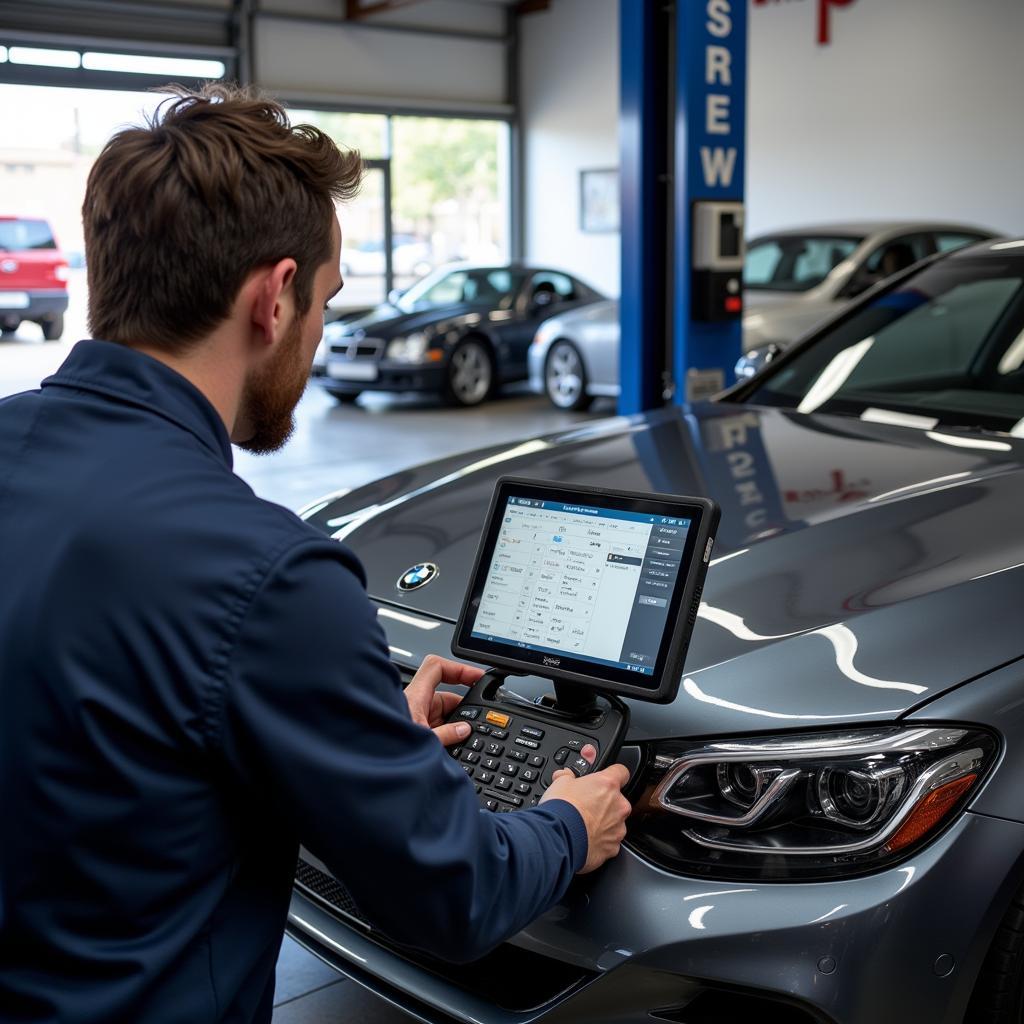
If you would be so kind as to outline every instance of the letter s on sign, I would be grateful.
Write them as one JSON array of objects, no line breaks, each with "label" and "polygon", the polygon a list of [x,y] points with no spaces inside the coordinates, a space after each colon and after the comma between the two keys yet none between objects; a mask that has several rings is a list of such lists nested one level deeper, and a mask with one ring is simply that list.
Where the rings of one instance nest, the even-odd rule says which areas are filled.
[{"label": "letter s on sign", "polygon": [[707,30],[714,36],[718,38],[727,38],[731,33],[732,29],[730,0],[708,0],[707,7]]}]

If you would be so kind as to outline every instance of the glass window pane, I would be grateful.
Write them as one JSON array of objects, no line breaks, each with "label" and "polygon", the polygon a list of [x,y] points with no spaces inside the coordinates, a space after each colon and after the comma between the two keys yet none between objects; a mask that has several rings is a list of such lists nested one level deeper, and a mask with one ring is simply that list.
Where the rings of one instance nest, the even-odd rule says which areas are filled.
[{"label": "glass window pane", "polygon": [[823,281],[834,268],[854,252],[862,239],[850,237],[786,236],[756,240],[747,250],[744,267],[744,283],[747,288],[796,292],[806,291]]},{"label": "glass window pane", "polygon": [[387,116],[380,114],[321,111],[301,108],[290,108],[288,114],[292,124],[308,123],[318,128],[340,146],[358,150],[364,159],[379,159],[388,157],[388,141]]},{"label": "glass window pane", "polygon": [[938,252],[947,252],[981,240],[982,236],[976,234],[972,234],[952,232],[936,232],[935,237],[936,247]]},{"label": "glass window pane", "polygon": [[393,215],[395,286],[404,287],[426,270],[458,259],[495,264],[508,261],[508,127],[504,122],[396,116],[393,120]]}]

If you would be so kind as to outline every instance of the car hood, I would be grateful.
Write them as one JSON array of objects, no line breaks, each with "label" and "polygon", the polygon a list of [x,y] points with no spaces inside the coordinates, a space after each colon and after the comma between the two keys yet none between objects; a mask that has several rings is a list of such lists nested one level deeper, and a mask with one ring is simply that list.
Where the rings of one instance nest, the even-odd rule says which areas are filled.
[{"label": "car hood", "polygon": [[346,337],[361,334],[368,337],[390,338],[431,327],[443,327],[451,321],[474,317],[480,320],[487,320],[491,311],[485,307],[458,304],[410,313],[404,313],[391,304],[383,304],[365,315],[345,324],[343,333]]},{"label": "car hood", "polygon": [[[430,650],[446,654],[495,480],[505,474],[635,490],[711,496],[722,505],[721,525],[678,697],[669,708],[631,701],[634,738],[668,735],[717,735],[893,720],[965,681],[1024,654],[1015,614],[1024,595],[1024,534],[1018,520],[1024,498],[1023,441],[983,439],[951,431],[923,431],[847,418],[710,402],[693,408],[601,421],[571,432],[493,448],[405,471],[312,510],[311,521],[352,547],[367,569],[369,593],[386,609],[382,619],[397,659],[414,666]],[[436,562],[440,575],[419,591],[404,593],[395,587],[399,575],[419,561]],[[543,684],[525,679],[516,689],[530,692]]]}]

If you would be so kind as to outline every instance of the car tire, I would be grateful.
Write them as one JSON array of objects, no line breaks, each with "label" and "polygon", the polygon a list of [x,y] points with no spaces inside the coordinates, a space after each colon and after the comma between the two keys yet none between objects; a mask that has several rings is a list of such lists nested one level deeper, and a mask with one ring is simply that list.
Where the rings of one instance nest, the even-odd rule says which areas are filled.
[{"label": "car tire", "polygon": [[55,341],[60,340],[64,332],[64,317],[62,313],[41,323],[44,339],[45,341]]},{"label": "car tire", "polygon": [[996,932],[978,977],[963,1024],[1022,1024],[1024,1020],[1024,888],[1015,895]]},{"label": "car tire", "polygon": [[480,404],[491,395],[495,387],[495,362],[489,346],[483,339],[469,337],[459,342],[452,351],[447,362],[445,382],[442,393],[446,402],[455,406],[470,407]]},{"label": "car tire", "polygon": [[544,385],[545,393],[553,406],[564,411],[583,411],[592,404],[593,398],[587,392],[587,379],[585,367],[580,352],[574,344],[566,340],[558,340],[549,348],[544,367]]},{"label": "car tire", "polygon": [[341,405],[350,405],[355,403],[362,392],[348,392],[332,391],[328,393]]}]

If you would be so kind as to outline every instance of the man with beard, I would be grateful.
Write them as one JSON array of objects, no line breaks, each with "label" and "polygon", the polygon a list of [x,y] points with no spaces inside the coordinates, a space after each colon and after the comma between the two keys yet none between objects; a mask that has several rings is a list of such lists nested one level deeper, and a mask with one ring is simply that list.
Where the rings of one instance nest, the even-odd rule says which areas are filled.
[{"label": "man with beard", "polygon": [[231,440],[250,451],[271,452],[286,441],[322,329],[322,307],[339,287],[340,233],[333,205],[356,192],[362,164],[311,126],[291,127],[281,106],[251,93],[220,87],[170,100],[149,125],[120,132],[106,146],[91,171],[84,207],[91,331],[42,387],[0,404],[0,1022],[269,1022],[274,975],[300,839],[344,882],[366,917],[394,939],[454,959],[474,959],[559,900],[575,872],[596,867],[618,851],[629,806],[621,794],[625,768],[555,780],[539,807],[505,816],[479,811],[473,784],[445,752],[469,727],[443,724],[460,698],[437,686],[473,682],[480,671],[431,656],[403,693],[353,554],[279,507],[261,500],[231,472]]}]

